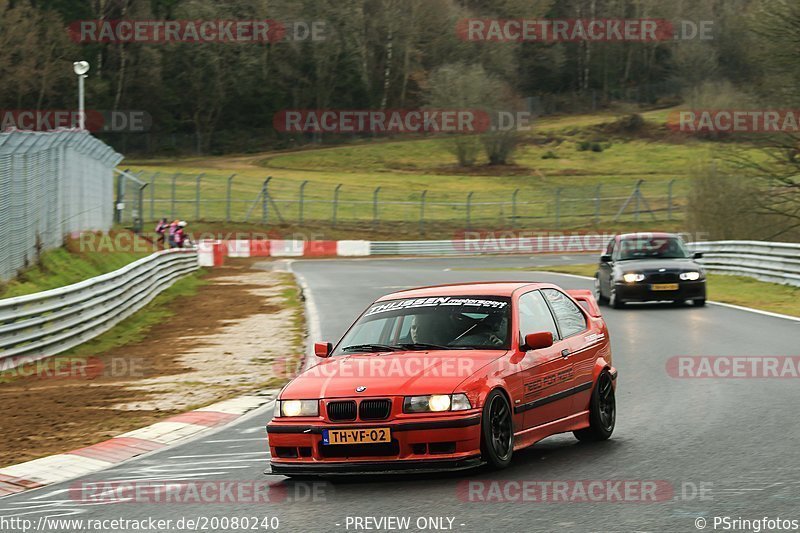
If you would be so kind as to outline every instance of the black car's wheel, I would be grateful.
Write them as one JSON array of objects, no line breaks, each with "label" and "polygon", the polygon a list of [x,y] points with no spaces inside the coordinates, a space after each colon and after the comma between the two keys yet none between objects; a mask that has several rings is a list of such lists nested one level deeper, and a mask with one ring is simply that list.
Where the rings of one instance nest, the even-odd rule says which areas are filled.
[{"label": "black car's wheel", "polygon": [[625,306],[625,302],[618,297],[615,287],[612,285],[610,289],[609,304],[612,308],[619,309]]},{"label": "black car's wheel", "polygon": [[706,299],[704,298],[700,298],[702,299],[697,299],[693,300],[693,305],[698,307],[702,307],[706,305]]},{"label": "black car's wheel", "polygon": [[602,293],[599,277],[595,277],[595,298],[599,305],[603,305],[609,302],[608,300]]},{"label": "black car's wheel", "polygon": [[590,427],[573,432],[576,438],[581,441],[596,441],[607,440],[613,432],[616,416],[616,410],[614,389],[610,373],[605,369],[599,376],[591,397],[590,404]]},{"label": "black car's wheel", "polygon": [[483,459],[492,466],[496,468],[505,468],[510,463],[513,454],[514,434],[512,413],[511,408],[506,398],[500,391],[495,389],[488,395],[483,409],[481,449]]}]

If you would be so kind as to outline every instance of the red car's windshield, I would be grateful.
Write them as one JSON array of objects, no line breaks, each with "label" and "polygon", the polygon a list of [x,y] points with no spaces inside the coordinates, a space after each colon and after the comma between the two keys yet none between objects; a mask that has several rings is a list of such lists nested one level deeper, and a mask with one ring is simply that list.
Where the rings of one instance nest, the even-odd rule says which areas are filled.
[{"label": "red car's windshield", "polygon": [[441,296],[443,297],[414,298],[377,302],[370,307],[347,333],[334,351],[333,355],[378,351],[440,349],[492,349],[505,350],[510,347],[510,299],[491,296]]}]

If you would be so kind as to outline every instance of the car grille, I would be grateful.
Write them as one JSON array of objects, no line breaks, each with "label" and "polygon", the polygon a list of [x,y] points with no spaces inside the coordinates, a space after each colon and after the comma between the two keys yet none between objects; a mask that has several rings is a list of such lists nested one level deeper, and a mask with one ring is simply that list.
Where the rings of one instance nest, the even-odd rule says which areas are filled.
[{"label": "car grille", "polygon": [[362,420],[382,420],[388,418],[391,410],[391,400],[387,399],[368,399],[361,401],[359,408],[359,418]]},{"label": "car grille", "polygon": [[679,274],[666,272],[664,273],[656,272],[658,273],[651,273],[646,275],[646,281],[650,283],[677,283],[679,280]]},{"label": "car grille", "polygon": [[327,410],[328,416],[331,421],[354,421],[356,418],[356,402],[351,400],[352,401],[341,401],[329,402],[327,405]]}]

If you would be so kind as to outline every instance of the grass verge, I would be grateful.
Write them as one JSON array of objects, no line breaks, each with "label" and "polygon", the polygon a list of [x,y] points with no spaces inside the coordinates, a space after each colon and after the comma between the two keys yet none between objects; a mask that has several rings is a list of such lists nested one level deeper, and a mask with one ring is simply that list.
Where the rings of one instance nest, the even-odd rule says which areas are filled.
[{"label": "grass verge", "polygon": [[[87,250],[78,239],[67,239],[63,247],[43,252],[37,264],[21,271],[15,279],[5,282],[0,282],[0,299],[26,295],[69,285],[119,269],[134,261],[152,253],[151,243],[129,233],[126,242],[132,243],[127,251],[112,247],[101,249],[95,246]],[[112,232],[108,237],[109,243],[119,238],[122,232]]]},{"label": "grass verge", "polygon": [[[791,286],[759,281],[748,277],[718,274],[710,273],[707,277],[707,284],[708,296],[710,300],[793,316],[800,317],[800,288]],[[546,271],[593,277],[596,271],[596,265],[588,264],[570,265],[525,268],[519,269],[530,271]]]}]

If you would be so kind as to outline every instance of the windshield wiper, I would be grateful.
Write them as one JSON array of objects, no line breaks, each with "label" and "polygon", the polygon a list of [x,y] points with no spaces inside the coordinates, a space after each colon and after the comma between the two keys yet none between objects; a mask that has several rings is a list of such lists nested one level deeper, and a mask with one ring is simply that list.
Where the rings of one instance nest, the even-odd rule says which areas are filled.
[{"label": "windshield wiper", "polygon": [[393,351],[397,351],[401,349],[400,347],[396,346],[381,344],[361,344],[359,345],[355,345],[349,346],[342,348],[342,351],[359,351],[370,352]]},{"label": "windshield wiper", "polygon": [[444,350],[451,349],[451,346],[447,346],[428,343],[399,343],[398,345],[403,348],[408,349],[414,350],[423,349],[440,349]]}]

